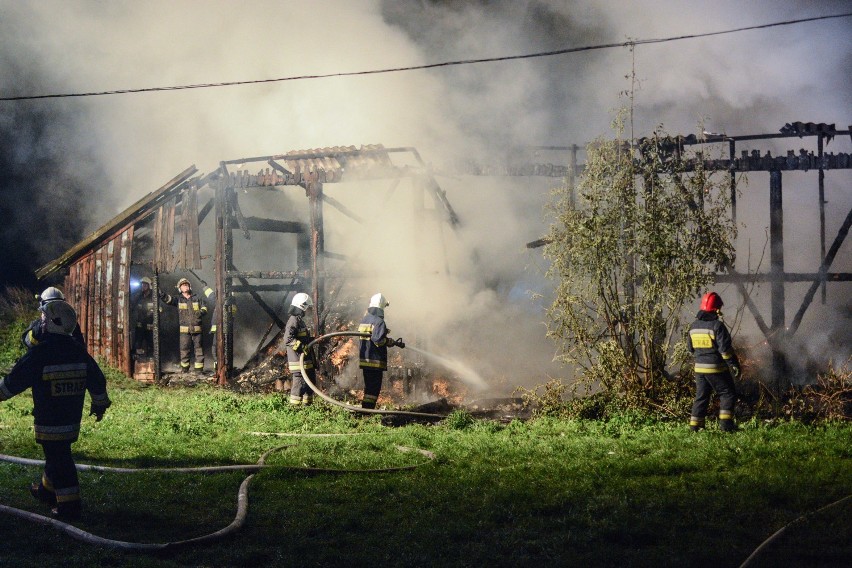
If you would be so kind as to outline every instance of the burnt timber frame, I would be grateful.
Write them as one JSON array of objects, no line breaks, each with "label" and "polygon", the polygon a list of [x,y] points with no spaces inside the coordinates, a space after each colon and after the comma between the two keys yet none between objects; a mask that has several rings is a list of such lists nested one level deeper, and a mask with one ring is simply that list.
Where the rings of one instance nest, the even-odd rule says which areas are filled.
[{"label": "burnt timber frame", "polygon": [[[826,250],[825,201],[825,170],[852,170],[852,153],[825,153],[826,144],[837,136],[852,136],[852,126],[846,130],[838,130],[832,125],[795,122],[787,125],[778,133],[735,136],[711,134],[701,138],[692,135],[673,138],[673,151],[682,151],[683,146],[728,143],[728,159],[704,159],[699,152],[698,158],[706,171],[728,171],[730,178],[731,215],[735,223],[737,218],[737,192],[736,173],[769,172],[770,252],[770,272],[742,274],[732,269],[716,275],[716,281],[733,283],[773,351],[773,364],[778,387],[782,387],[785,364],[782,349],[784,341],[795,334],[817,290],[821,288],[821,299],[825,304],[827,282],[852,282],[852,272],[828,272],[852,225],[852,207],[848,212],[830,247]],[[814,170],[818,173],[817,187],[820,224],[820,264],[815,273],[788,273],[784,266],[783,171],[809,172]],[[564,178],[571,189],[570,200],[574,202],[574,178],[583,172],[584,166],[577,164],[578,145],[565,146],[538,146],[530,149],[568,152],[568,166],[545,163],[526,163],[510,167],[495,167],[467,164],[461,173],[477,175],[540,176]],[[817,152],[787,150],[785,156],[772,156],[770,152],[761,155],[759,150],[742,150],[740,158],[736,156],[738,142],[811,137],[817,136]],[[810,286],[788,328],[786,324],[785,302],[786,296],[785,283],[810,282]],[[770,325],[766,322],[745,288],[745,283],[770,282]],[[547,239],[541,239],[526,245],[531,248],[544,245]]]},{"label": "burnt timber frame", "polygon": [[[359,148],[347,147],[220,161],[215,203],[216,212],[215,277],[217,290],[224,292],[216,295],[217,324],[223,333],[217,335],[217,383],[223,385],[230,381],[233,370],[233,311],[229,309],[235,292],[264,290],[309,292],[313,300],[313,313],[318,335],[324,333],[327,311],[324,304],[327,277],[323,259],[336,256],[325,251],[324,220],[323,210],[326,203],[359,223],[364,221],[336,200],[323,193],[324,184],[344,181],[349,169],[361,168],[369,178],[392,178],[395,185],[403,176],[418,179],[443,209],[448,222],[455,229],[459,224],[458,216],[414,147],[385,148],[378,145]],[[248,239],[251,230],[293,233],[298,234],[297,253],[297,270],[288,272],[274,270],[245,272],[238,271],[233,264],[233,230],[240,228]],[[236,189],[269,188],[289,185],[298,186],[305,190],[309,208],[309,226],[296,222],[243,217],[238,207]],[[417,170],[395,167],[387,155],[402,152],[411,154],[422,168]],[[290,284],[250,285],[247,279],[276,280],[290,280]],[[273,319],[273,323],[283,330],[284,324],[255,294],[255,299]],[[260,162],[270,166],[254,175],[241,167]],[[228,166],[239,166],[238,173],[229,171]],[[241,286],[234,285],[232,280],[238,280]]]},{"label": "burnt timber frame", "polygon": [[[156,191],[149,193],[65,253],[36,271],[37,278],[44,279],[56,273],[64,274],[66,296],[77,311],[90,352],[132,376],[129,300],[131,265],[145,265],[153,272],[153,293],[160,291],[159,277],[178,269],[190,272],[200,264],[198,227],[213,209],[215,241],[214,275],[216,294],[216,335],[217,383],[226,384],[233,375],[234,293],[248,293],[272,319],[271,326],[284,327],[284,323],[257,293],[261,291],[287,292],[308,290],[314,298],[315,320],[322,331],[325,319],[325,258],[342,258],[324,250],[323,205],[327,204],[360,223],[365,221],[323,191],[323,184],[343,181],[347,174],[360,179],[392,179],[394,188],[402,178],[410,178],[430,191],[452,228],[459,226],[458,216],[414,147],[386,148],[373,145],[325,148],[310,151],[224,161],[211,174],[195,176],[197,169],[191,166]],[[297,270],[288,272],[276,270],[240,272],[233,264],[233,232],[236,228],[249,237],[251,230],[297,234]],[[302,186],[309,201],[309,223],[242,216],[237,199],[237,189],[268,189],[287,185]],[[131,253],[137,226],[153,218],[153,260],[133,261]],[[159,310],[155,310],[154,353],[155,380],[161,380]],[[256,174],[228,172],[228,165],[243,165],[263,161],[270,167]],[[413,155],[418,165],[399,167],[390,162],[389,154],[403,152]],[[196,192],[207,185],[215,195],[197,212]],[[287,283],[252,285],[250,279],[291,281]],[[173,240],[178,244],[177,254],[172,253]]]}]

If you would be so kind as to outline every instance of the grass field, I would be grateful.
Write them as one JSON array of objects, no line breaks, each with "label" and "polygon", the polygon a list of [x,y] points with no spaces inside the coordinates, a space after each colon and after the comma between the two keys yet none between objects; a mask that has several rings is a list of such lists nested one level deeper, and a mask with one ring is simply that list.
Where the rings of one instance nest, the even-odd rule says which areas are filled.
[{"label": "grass field", "polygon": [[[683,423],[631,424],[628,420],[603,422],[542,419],[506,424],[478,421],[459,411],[439,425],[383,426],[378,417],[360,418],[321,403],[307,409],[292,409],[280,394],[243,395],[209,387],[177,390],[143,386],[113,373],[109,380],[113,405],[101,423],[84,417],[81,439],[73,446],[78,463],[133,467],[182,467],[253,463],[269,448],[288,445],[266,458],[273,467],[257,473],[249,490],[249,513],[243,530],[217,543],[154,556],[95,548],[49,528],[0,514],[0,564],[11,566],[328,566],[381,564],[399,566],[737,566],[772,533],[794,520],[852,493],[852,428],[849,423],[809,426],[796,423],[745,423],[736,435],[724,435],[712,425],[706,432],[691,434]],[[247,474],[240,472],[210,474],[81,472],[85,514],[75,526],[107,538],[138,542],[168,542],[195,537],[226,527],[235,515],[237,489]],[[756,566],[844,566],[852,556],[852,499],[792,527],[757,558]],[[0,405],[0,453],[39,459],[43,456],[32,435],[31,398],[28,392]],[[0,504],[40,513],[48,513],[25,489],[40,476],[40,468],[0,462]],[[346,434],[333,437],[269,437],[255,432]],[[411,471],[364,473],[356,470],[418,465]],[[353,470],[334,473],[301,473],[297,467]],[[434,460],[416,452],[401,452],[397,445],[430,451]]]}]

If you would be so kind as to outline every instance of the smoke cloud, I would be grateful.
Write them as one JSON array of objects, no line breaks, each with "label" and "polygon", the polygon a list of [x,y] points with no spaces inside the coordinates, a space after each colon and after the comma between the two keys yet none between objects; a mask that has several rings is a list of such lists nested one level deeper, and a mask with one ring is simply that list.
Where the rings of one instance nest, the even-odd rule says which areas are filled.
[{"label": "smoke cloud", "polygon": [[[339,145],[413,146],[441,173],[444,165],[467,159],[503,162],[519,147],[579,144],[608,133],[613,109],[633,103],[635,134],[644,136],[662,122],[670,133],[693,133],[700,120],[708,130],[733,134],[773,132],[791,120],[834,123],[845,129],[852,101],[847,82],[852,73],[852,36],[847,18],[684,41],[412,72],[151,93],[0,103],[2,282],[32,282],[27,272],[56,257],[116,213],[194,163],[202,173],[216,168],[220,160]],[[607,2],[552,0],[505,2],[437,0],[351,0],[219,2],[183,1],[121,2],[0,0],[0,60],[5,96],[185,85],[343,72],[537,52],[602,43],[682,35],[847,11],[848,2]],[[354,285],[364,302],[380,289],[392,300],[387,317],[394,333],[422,339],[429,349],[475,362],[484,375],[514,374],[512,383],[541,383],[544,375],[566,373],[550,363],[554,347],[544,338],[544,309],[553,284],[544,281],[541,254],[523,247],[546,232],[542,210],[555,179],[437,176],[463,223],[455,232],[440,222],[440,211],[418,215],[417,191],[404,181],[390,196],[388,185],[327,184],[326,192],[371,221],[362,227],[327,210],[328,249],[355,258],[361,276]],[[785,214],[810,216],[787,235],[789,270],[815,271],[815,175],[785,179]],[[768,180],[752,175],[740,205],[739,263],[755,263],[765,239]],[[827,228],[829,244],[852,201],[845,170],[827,174]],[[848,283],[830,285],[827,306],[815,303],[806,325],[823,313],[848,323]],[[852,261],[846,243],[832,271],[848,271]],[[792,286],[787,296],[790,319],[802,292]],[[835,140],[829,150],[849,152],[849,140]],[[756,297],[767,310],[768,289]],[[421,194],[428,211],[436,206]]]}]

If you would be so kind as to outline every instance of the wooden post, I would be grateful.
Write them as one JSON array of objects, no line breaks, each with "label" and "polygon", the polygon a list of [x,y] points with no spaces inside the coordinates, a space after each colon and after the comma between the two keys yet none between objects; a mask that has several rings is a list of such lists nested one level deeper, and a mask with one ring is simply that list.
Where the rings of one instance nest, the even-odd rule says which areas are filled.
[{"label": "wooden post", "polygon": [[306,189],[309,197],[310,215],[310,232],[311,236],[310,247],[312,286],[312,293],[314,305],[314,318],[317,335],[322,335],[324,331],[323,310],[323,301],[325,290],[324,286],[323,267],[324,241],[323,212],[323,187],[317,172],[307,172],[306,177]]},{"label": "wooden post", "polygon": [[785,344],[785,301],[783,223],[782,174],[781,170],[770,170],[770,179],[769,205],[770,213],[770,264],[771,286],[771,328],[774,340],[772,344],[772,364],[774,380],[776,388],[776,394],[780,394],[786,386],[786,359],[780,348]]},{"label": "wooden post", "polygon": [[154,383],[159,383],[161,379],[162,369],[161,370],[160,327],[160,303],[159,294],[160,290],[159,275],[159,270],[156,262],[152,262],[153,271],[152,288],[152,293],[154,304],[152,339],[153,344],[152,348],[154,379]]},{"label": "wooden post", "polygon": [[[826,255],[825,222],[825,194],[824,181],[825,175],[823,166],[824,146],[824,135],[820,133],[818,137],[818,161],[819,165],[818,176],[818,192],[820,223],[820,258],[824,259]],[[826,303],[826,282],[824,278],[821,287],[821,301],[824,306]]]},{"label": "wooden post", "polygon": [[217,183],[215,191],[215,213],[214,276],[216,299],[214,310],[217,319],[213,322],[217,327],[217,331],[214,346],[217,364],[216,373],[216,382],[220,385],[226,385],[228,380],[228,371],[225,359],[224,338],[224,294],[226,275],[223,253],[225,246],[226,205],[225,200],[226,172],[224,166],[222,166],[223,173]]}]

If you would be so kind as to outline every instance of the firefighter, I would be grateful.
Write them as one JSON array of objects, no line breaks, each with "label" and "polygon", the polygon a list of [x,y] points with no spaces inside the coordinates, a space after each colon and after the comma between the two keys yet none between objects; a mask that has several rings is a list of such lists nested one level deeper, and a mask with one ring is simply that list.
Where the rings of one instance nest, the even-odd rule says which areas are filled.
[{"label": "firefighter", "polygon": [[[293,298],[288,313],[289,317],[284,330],[284,339],[287,350],[288,368],[291,374],[291,387],[289,400],[291,405],[310,405],[313,400],[313,392],[304,379],[304,375],[315,383],[315,373],[313,356],[307,345],[314,339],[310,334],[304,319],[306,311],[314,305],[309,295],[305,293],[296,293]],[[300,365],[300,355],[304,353],[304,365]]]},{"label": "firefighter", "polygon": [[41,309],[45,316],[44,337],[20,359],[6,377],[0,380],[0,401],[9,399],[27,389],[32,388],[35,439],[43,448],[45,464],[41,482],[32,484],[29,489],[36,498],[52,506],[52,514],[64,519],[80,518],[81,510],[79,482],[70,446],[78,439],[86,389],[91,395],[90,414],[100,421],[111,403],[107,394],[105,377],[98,365],[81,344],[71,336],[77,323],[76,313],[66,301],[47,302]]},{"label": "firefighter", "polygon": [[384,309],[389,306],[389,302],[380,292],[371,297],[367,312],[359,325],[358,332],[369,333],[369,337],[360,338],[359,361],[359,366],[363,371],[365,385],[361,408],[374,409],[382,386],[383,374],[387,369],[387,353],[388,347],[396,346],[404,349],[405,344],[401,338],[395,340],[388,336],[389,330],[386,326],[384,318]]},{"label": "firefighter", "polygon": [[[44,318],[43,307],[50,302],[59,301],[65,302],[65,296],[57,287],[48,287],[38,296],[40,315],[39,319],[33,320],[21,336],[22,343],[26,349],[33,347],[41,341],[46,333],[44,329],[45,323]],[[86,346],[85,339],[81,331],[79,324],[76,324],[73,332],[73,336],[81,345]]]},{"label": "firefighter", "polygon": [[202,316],[207,313],[207,307],[203,299],[192,292],[191,285],[188,279],[182,277],[176,285],[181,294],[175,296],[167,295],[161,291],[160,298],[165,304],[177,307],[179,311],[180,361],[181,372],[188,372],[190,367],[191,350],[194,350],[194,372],[199,373],[203,372],[204,366],[204,356],[202,342]]},{"label": "firefighter", "polygon": [[[219,307],[216,301],[217,296],[216,291],[201,279],[201,283],[204,287],[203,292],[207,306],[213,306],[213,310],[210,325],[209,332],[211,339],[211,353],[213,360],[214,371],[218,369],[216,336],[218,329],[218,321]],[[226,299],[226,307],[233,318],[237,311],[235,304],[231,304],[228,308]]]},{"label": "firefighter", "polygon": [[722,298],[715,292],[708,292],[702,298],[696,321],[690,326],[688,347],[694,356],[694,368],[696,384],[696,395],[691,414],[690,423],[691,430],[698,431],[705,427],[705,417],[712,392],[715,391],[720,400],[719,423],[721,431],[732,432],[737,429],[734,420],[734,406],[737,395],[733,379],[739,378],[741,372],[738,360],[732,345],[732,338],[721,316]]},{"label": "firefighter", "polygon": [[209,332],[211,339],[211,353],[213,361],[213,367],[214,373],[217,369],[218,364],[217,357],[217,350],[216,339],[218,315],[219,310],[216,300],[216,293],[214,289],[208,286],[206,282],[202,280],[201,283],[204,288],[202,292],[204,295],[206,304],[213,306],[213,309]]},{"label": "firefighter", "polygon": [[155,301],[153,297],[152,282],[151,278],[147,277],[143,277],[140,281],[140,291],[131,298],[131,304],[135,319],[134,349],[137,358],[147,358],[151,356],[153,352],[153,332]]}]

